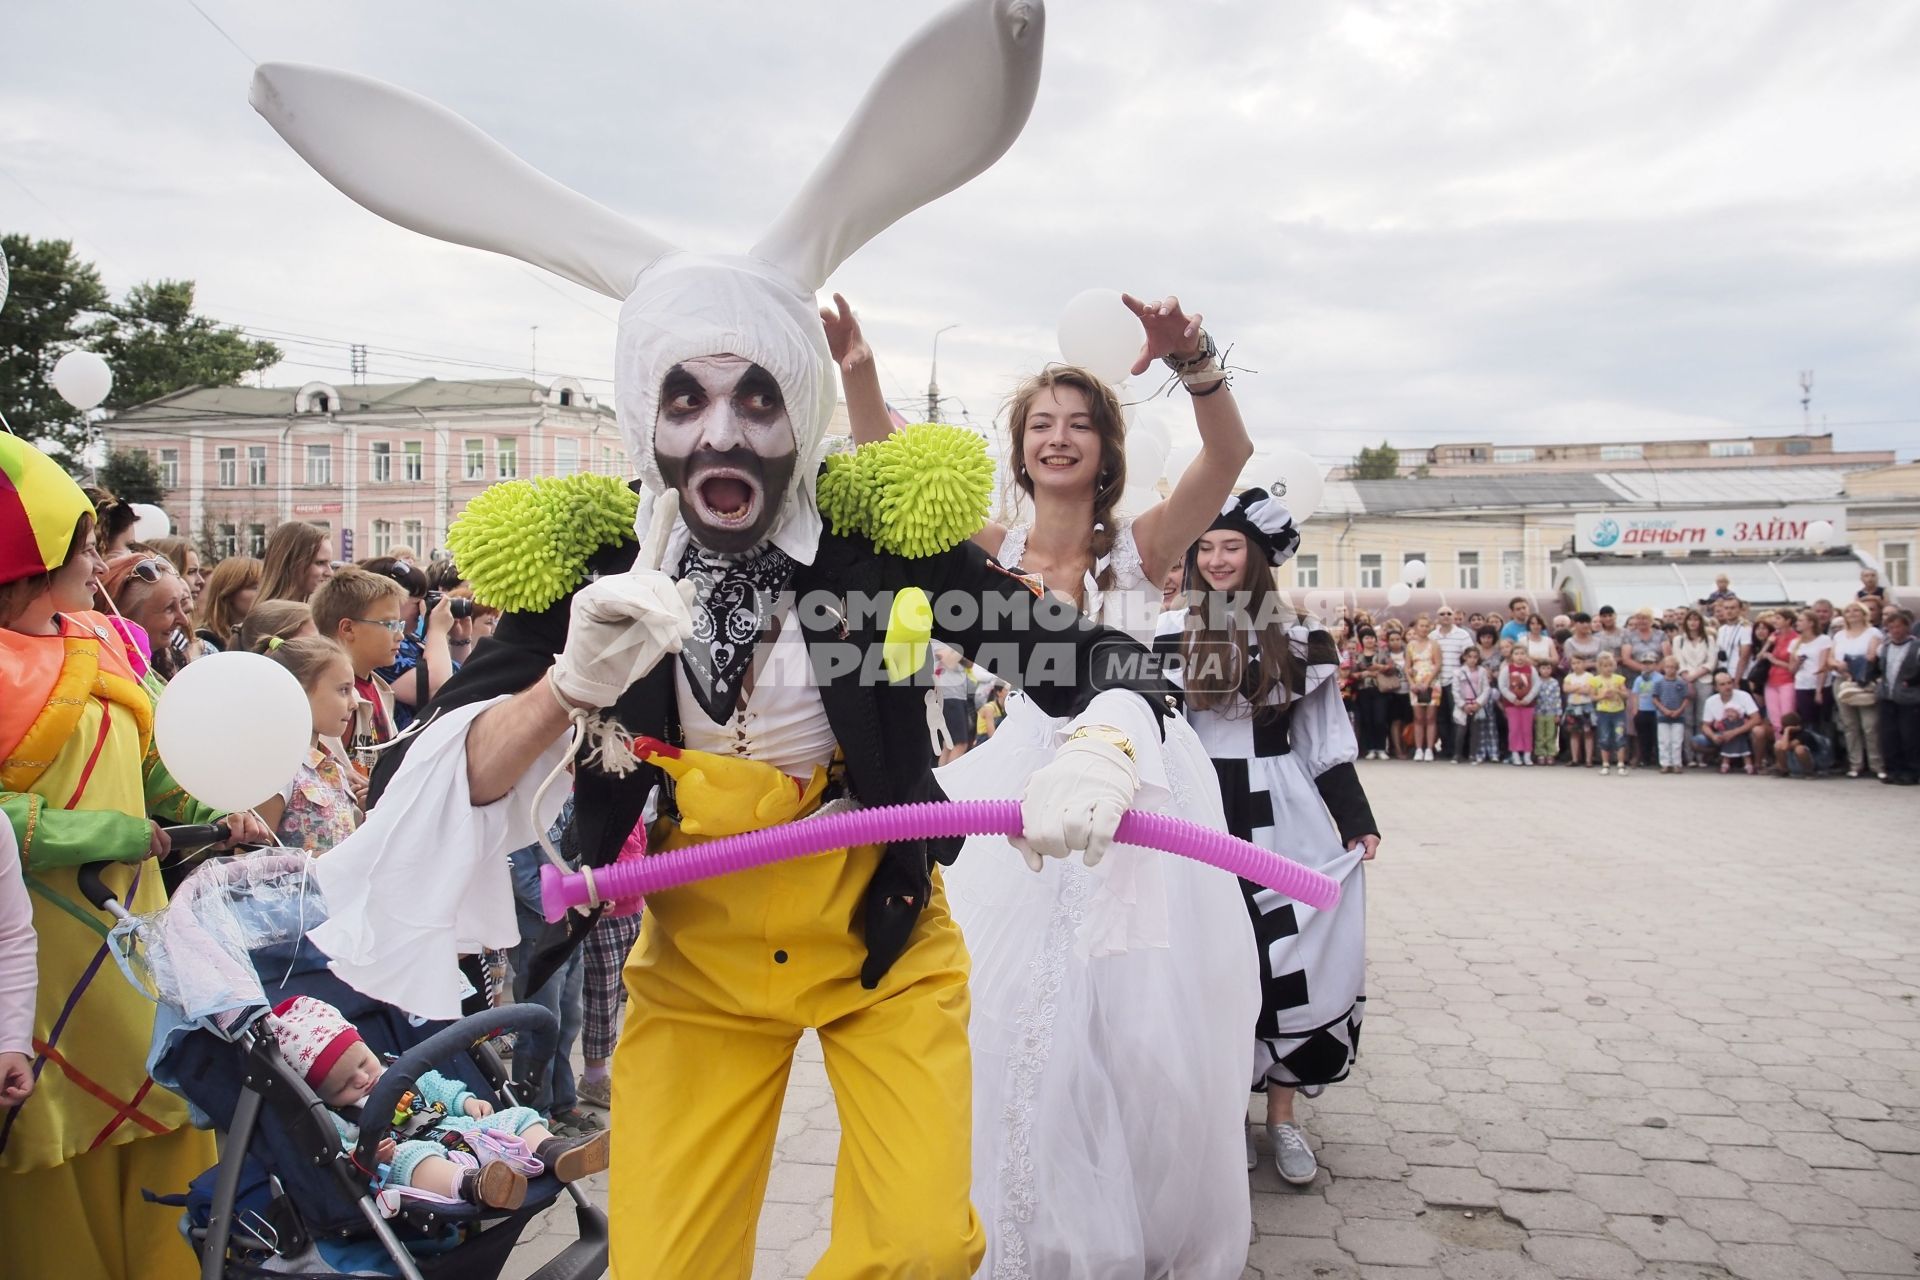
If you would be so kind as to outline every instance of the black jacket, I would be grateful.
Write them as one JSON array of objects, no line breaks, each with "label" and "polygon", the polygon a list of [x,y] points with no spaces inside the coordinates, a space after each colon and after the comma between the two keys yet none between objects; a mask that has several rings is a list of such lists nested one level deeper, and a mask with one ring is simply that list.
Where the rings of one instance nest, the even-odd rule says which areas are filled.
[{"label": "black jacket", "polygon": [[[1161,716],[1176,707],[1175,691],[1158,677],[1144,647],[1123,633],[1091,622],[1002,568],[970,541],[934,557],[910,559],[883,553],[864,538],[823,534],[815,562],[796,569],[790,588],[803,605],[796,611],[817,675],[823,707],[844,755],[847,790],[865,806],[943,800],[932,773],[923,679],[894,685],[872,679],[873,660],[848,671],[845,656],[855,649],[877,658],[884,640],[887,610],[848,611],[805,608],[809,599],[883,598],[905,587],[920,587],[937,603],[946,592],[971,597],[981,605],[968,626],[935,611],[935,636],[1027,693],[1051,716],[1076,716],[1102,689],[1124,687],[1141,694]],[[540,679],[565,645],[570,596],[538,615],[508,615],[422,714],[426,715],[525,689]],[[863,927],[868,954],[861,982],[872,989],[904,948],[931,887],[931,862],[951,863],[962,841],[954,837],[890,844],[867,891]],[[568,833],[569,850],[590,866],[611,863],[639,818],[647,797],[665,775],[649,764],[622,778],[582,763],[576,772],[574,822]],[[672,658],[627,690],[612,710],[629,732],[680,742]],[[599,574],[630,569],[637,549],[631,541],[599,553],[591,567]],[[399,764],[405,744],[384,754],[372,780],[376,802]],[[1042,652],[1072,679],[1022,683]],[[1029,620],[1008,626],[1007,616]]]}]

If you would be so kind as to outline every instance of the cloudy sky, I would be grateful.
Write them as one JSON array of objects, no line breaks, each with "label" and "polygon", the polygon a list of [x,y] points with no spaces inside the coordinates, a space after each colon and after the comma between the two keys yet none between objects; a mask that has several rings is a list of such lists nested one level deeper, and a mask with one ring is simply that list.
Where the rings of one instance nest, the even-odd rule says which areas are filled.
[{"label": "cloudy sky", "polygon": [[[1903,0],[1607,0],[1051,1],[1041,95],[1023,138],[991,172],[870,244],[833,281],[861,310],[890,396],[905,407],[924,395],[933,330],[945,324],[939,383],[976,422],[991,418],[1013,380],[1055,356],[1054,324],[1066,299],[1092,285],[1182,296],[1251,370],[1236,384],[1256,435],[1334,460],[1382,437],[1407,448],[1448,440],[1624,439],[1793,430],[1800,422],[1798,371],[1816,369],[1813,410],[1847,447],[1915,449],[1920,425],[1920,7]],[[345,342],[370,343],[374,378],[526,369],[536,324],[541,374],[611,375],[614,303],[516,263],[422,239],[362,211],[312,173],[245,104],[250,58],[322,62],[393,81],[449,105],[556,178],[694,249],[743,250],[807,176],[888,54],[934,7],[930,0],[722,0],[532,5],[494,0],[199,2],[232,44],[184,0],[11,0],[0,74],[0,228],[74,239],[117,289],[151,276],[194,277],[205,311],[284,342],[284,382],[346,374]]]}]

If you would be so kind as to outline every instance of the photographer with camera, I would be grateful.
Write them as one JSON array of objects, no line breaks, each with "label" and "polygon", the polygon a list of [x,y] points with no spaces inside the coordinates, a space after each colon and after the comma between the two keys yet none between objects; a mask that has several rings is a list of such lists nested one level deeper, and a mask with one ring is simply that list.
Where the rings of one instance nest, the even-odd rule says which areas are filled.
[{"label": "photographer with camera", "polygon": [[[390,686],[394,702],[394,729],[403,732],[413,721],[418,708],[423,707],[453,674],[455,641],[463,655],[471,641],[472,601],[449,595],[445,589],[430,589],[428,575],[414,564],[386,555],[359,562],[361,568],[399,583],[408,596],[402,615],[404,624],[399,651],[391,664],[378,668],[377,674]],[[442,563],[434,564],[436,579],[443,570]]]}]

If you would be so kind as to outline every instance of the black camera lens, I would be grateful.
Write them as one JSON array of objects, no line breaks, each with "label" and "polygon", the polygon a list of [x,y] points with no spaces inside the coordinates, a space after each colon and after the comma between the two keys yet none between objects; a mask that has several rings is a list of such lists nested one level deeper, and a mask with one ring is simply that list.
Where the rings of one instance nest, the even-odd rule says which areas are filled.
[{"label": "black camera lens", "polygon": [[474,605],[472,600],[462,597],[452,597],[450,603],[450,612],[455,619],[464,619],[471,618],[474,613]]}]

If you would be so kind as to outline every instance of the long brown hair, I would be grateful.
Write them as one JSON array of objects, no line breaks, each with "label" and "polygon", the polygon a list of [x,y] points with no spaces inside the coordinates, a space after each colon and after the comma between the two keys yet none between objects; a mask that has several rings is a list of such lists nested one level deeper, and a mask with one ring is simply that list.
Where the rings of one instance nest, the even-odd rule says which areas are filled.
[{"label": "long brown hair", "polygon": [[[1079,390],[1087,400],[1091,422],[1100,442],[1100,464],[1093,506],[1094,530],[1089,549],[1095,565],[1110,554],[1117,531],[1115,510],[1126,485],[1125,422],[1122,407],[1112,387],[1082,367],[1054,364],[1020,383],[1008,402],[1007,416],[1011,440],[1011,461],[1016,485],[1032,500],[1035,488],[1024,463],[1024,441],[1031,404],[1044,389],[1069,388]],[[1097,573],[1096,582],[1103,591],[1112,588],[1111,566]]]},{"label": "long brown hair", "polygon": [[310,608],[302,602],[279,600],[260,600],[235,630],[231,649],[260,653],[266,652],[266,643],[273,638],[290,639],[304,627],[314,625]]},{"label": "long brown hair", "polygon": [[[1253,718],[1264,720],[1277,716],[1299,686],[1290,633],[1291,610],[1275,589],[1273,572],[1258,547],[1248,540],[1246,565],[1240,582],[1230,591],[1191,588],[1188,626],[1181,637],[1181,654],[1187,700],[1194,708],[1219,710],[1230,718],[1241,714],[1243,700],[1250,705]],[[1251,630],[1248,619],[1257,625],[1257,660],[1250,691],[1245,686]],[[1197,586],[1206,582],[1197,569],[1198,542],[1187,556],[1187,583]],[[1286,698],[1273,698],[1275,690],[1285,690]],[[1191,625],[1198,614],[1199,627]]]},{"label": "long brown hair", "polygon": [[196,609],[195,628],[211,633],[219,644],[226,645],[240,620],[234,598],[246,590],[258,590],[262,581],[262,565],[258,559],[235,556],[223,560],[213,568],[209,575]]},{"label": "long brown hair", "polygon": [[265,549],[261,593],[262,600],[286,600],[304,602],[310,594],[305,586],[307,575],[320,547],[329,535],[327,531],[316,525],[301,521],[289,521],[278,526],[272,531]]}]

